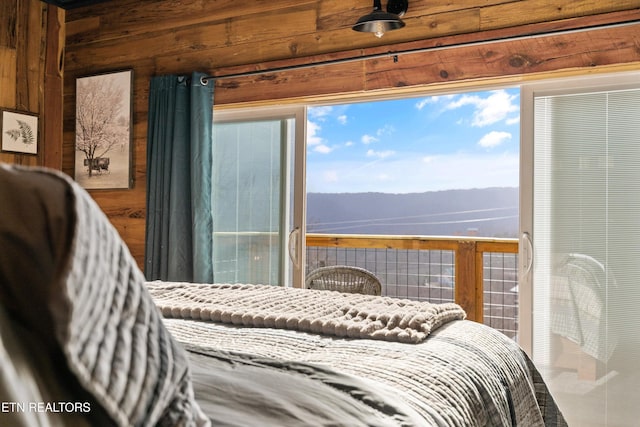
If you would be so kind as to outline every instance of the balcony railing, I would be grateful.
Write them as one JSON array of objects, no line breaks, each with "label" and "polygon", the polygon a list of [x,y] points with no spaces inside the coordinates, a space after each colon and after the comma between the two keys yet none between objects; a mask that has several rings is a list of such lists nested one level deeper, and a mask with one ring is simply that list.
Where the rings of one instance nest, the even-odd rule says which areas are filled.
[{"label": "balcony railing", "polygon": [[519,242],[515,239],[494,239],[470,237],[425,237],[307,234],[307,272],[324,265],[352,265],[361,267],[373,272],[381,279],[383,295],[435,302],[456,302],[466,310],[468,319],[485,323],[515,339],[517,331],[518,303],[517,255]]}]

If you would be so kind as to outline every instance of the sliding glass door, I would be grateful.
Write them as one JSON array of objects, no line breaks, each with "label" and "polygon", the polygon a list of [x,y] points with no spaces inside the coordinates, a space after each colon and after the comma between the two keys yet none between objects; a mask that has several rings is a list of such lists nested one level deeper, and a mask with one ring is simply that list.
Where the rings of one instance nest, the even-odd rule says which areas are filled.
[{"label": "sliding glass door", "polygon": [[271,109],[262,113],[254,111],[214,112],[213,183],[214,249],[214,279],[216,283],[247,283],[292,286],[301,286],[301,267],[304,262],[303,240],[304,208],[304,187],[304,179],[296,179],[296,175],[304,174],[304,109]]},{"label": "sliding glass door", "polygon": [[635,426],[640,418],[640,372],[637,361],[640,354],[640,220],[640,74],[632,74],[539,84],[524,87],[522,93],[523,145],[522,149],[521,210],[521,318],[520,341],[543,374],[571,426]]}]

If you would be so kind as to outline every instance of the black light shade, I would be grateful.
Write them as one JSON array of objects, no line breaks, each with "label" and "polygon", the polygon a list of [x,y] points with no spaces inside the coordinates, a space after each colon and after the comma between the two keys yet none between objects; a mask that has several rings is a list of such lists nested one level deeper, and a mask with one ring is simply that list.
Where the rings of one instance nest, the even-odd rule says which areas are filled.
[{"label": "black light shade", "polygon": [[[371,13],[360,18],[352,28],[353,30],[363,32],[372,32],[378,37],[382,37],[385,32],[401,28],[405,26],[405,23],[400,19],[399,14],[382,11],[381,2],[380,0],[374,0],[373,10]],[[388,10],[398,10],[401,16],[406,10],[408,1],[399,1],[389,0]]]}]

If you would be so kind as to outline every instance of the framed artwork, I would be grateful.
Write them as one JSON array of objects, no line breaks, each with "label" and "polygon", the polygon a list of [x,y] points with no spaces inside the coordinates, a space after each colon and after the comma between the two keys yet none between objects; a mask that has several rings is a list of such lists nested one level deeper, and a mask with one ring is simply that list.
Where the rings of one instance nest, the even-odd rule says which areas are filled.
[{"label": "framed artwork", "polygon": [[2,140],[1,147],[2,151],[15,153],[36,155],[38,152],[39,135],[38,130],[38,115],[30,113],[6,110],[2,111]]},{"label": "framed artwork", "polygon": [[131,142],[132,114],[132,88],[133,70],[127,70],[76,78],[75,157],[75,179],[86,189],[131,189],[132,175],[132,146]]}]

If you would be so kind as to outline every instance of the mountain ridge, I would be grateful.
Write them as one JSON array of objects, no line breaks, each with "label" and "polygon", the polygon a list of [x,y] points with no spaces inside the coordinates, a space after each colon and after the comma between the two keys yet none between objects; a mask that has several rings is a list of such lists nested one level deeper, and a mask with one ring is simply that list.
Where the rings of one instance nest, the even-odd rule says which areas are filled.
[{"label": "mountain ridge", "polygon": [[519,187],[491,187],[485,188],[442,190],[417,193],[394,193],[372,192],[346,193],[307,193],[307,233],[346,234],[432,235],[475,235],[487,237],[517,237],[519,221],[518,215]]}]

